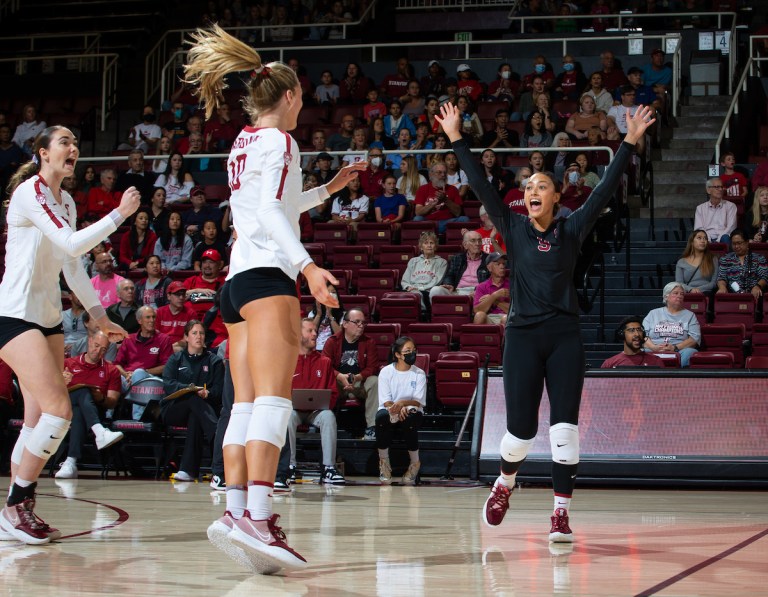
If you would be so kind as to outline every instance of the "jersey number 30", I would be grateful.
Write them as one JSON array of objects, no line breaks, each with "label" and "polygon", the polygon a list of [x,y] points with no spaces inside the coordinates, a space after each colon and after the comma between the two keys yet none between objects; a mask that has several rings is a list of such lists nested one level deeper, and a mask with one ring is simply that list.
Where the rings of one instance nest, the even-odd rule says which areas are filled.
[{"label": "jersey number 30", "polygon": [[233,160],[228,161],[229,177],[229,186],[232,191],[238,190],[240,187],[240,177],[245,169],[246,154],[238,154]]}]

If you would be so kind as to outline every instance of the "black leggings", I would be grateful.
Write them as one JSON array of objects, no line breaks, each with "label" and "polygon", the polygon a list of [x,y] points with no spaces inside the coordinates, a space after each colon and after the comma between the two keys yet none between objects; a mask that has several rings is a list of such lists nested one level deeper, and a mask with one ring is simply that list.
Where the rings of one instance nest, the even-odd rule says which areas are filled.
[{"label": "black leggings", "polygon": [[377,413],[375,418],[376,436],[376,447],[379,449],[388,449],[392,444],[395,429],[400,429],[401,435],[405,442],[408,451],[415,451],[419,449],[418,432],[422,424],[423,414],[419,411],[410,414],[402,421],[393,424],[390,419],[390,415],[387,409],[382,408]]},{"label": "black leggings", "polygon": [[577,424],[584,377],[585,357],[577,318],[560,315],[530,326],[506,328],[504,358],[504,386],[507,414],[507,430],[519,439],[533,439],[537,433],[539,408],[545,381],[550,403],[550,425],[561,423]]}]

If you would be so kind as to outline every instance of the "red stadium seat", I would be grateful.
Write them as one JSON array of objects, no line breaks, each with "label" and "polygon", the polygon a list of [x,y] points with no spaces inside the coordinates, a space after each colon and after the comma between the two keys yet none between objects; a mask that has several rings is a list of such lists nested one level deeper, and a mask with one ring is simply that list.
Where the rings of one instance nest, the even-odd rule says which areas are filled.
[{"label": "red stadium seat", "polygon": [[451,323],[457,335],[457,339],[460,340],[461,329],[464,324],[468,324],[472,322],[473,303],[471,295],[437,295],[432,297],[431,306],[431,321],[434,323]]},{"label": "red stadium seat", "polygon": [[308,253],[315,263],[317,265],[320,267],[325,267],[326,260],[325,247],[325,243],[304,243],[304,246]]},{"label": "red stadium seat", "polygon": [[502,362],[504,331],[502,327],[496,324],[466,324],[461,326],[460,346],[460,350],[464,351],[477,352],[480,356],[481,362],[485,362],[486,355],[490,356],[489,364],[492,366],[500,366]]},{"label": "red stadium seat", "polygon": [[307,125],[312,126],[320,124],[328,124],[328,108],[325,106],[310,106],[304,105],[299,113],[297,121],[298,125]]},{"label": "red stadium seat", "polygon": [[664,368],[681,368],[681,358],[679,353],[656,353],[657,357],[661,358]]},{"label": "red stadium seat", "polygon": [[709,250],[712,254],[720,260],[724,255],[728,253],[729,249],[728,245],[726,243],[716,242],[710,242],[708,245]]},{"label": "red stadium seat", "polygon": [[360,269],[357,273],[357,292],[364,295],[375,296],[379,302],[386,293],[396,292],[398,288],[398,281],[399,277],[398,270],[378,269]]},{"label": "red stadium seat", "polygon": [[461,245],[463,241],[462,229],[475,230],[479,227],[471,222],[451,222],[446,225],[446,230],[445,243],[448,245],[452,244],[457,245]]},{"label": "red stadium seat", "polygon": [[424,371],[427,376],[429,376],[430,366],[431,359],[429,354],[417,354],[415,366]]},{"label": "red stadium seat", "polygon": [[447,260],[453,255],[464,251],[462,244],[446,244],[444,245],[439,245],[436,250],[436,254],[442,257]]},{"label": "red stadium seat", "polygon": [[407,245],[382,245],[379,249],[379,257],[378,261],[379,267],[389,269],[397,269],[399,272],[399,278],[402,279],[402,276],[406,269],[409,261],[416,256],[416,252],[413,246]]},{"label": "red stadium seat", "polygon": [[747,358],[745,364],[745,368],[750,369],[768,369],[768,356],[751,356]]},{"label": "red stadium seat", "polygon": [[354,105],[345,104],[341,105],[337,105],[331,109],[330,123],[340,125],[344,116],[351,115],[356,119],[356,126],[361,123],[363,114],[362,107],[361,105]]},{"label": "red stadium seat", "polygon": [[401,228],[401,244],[406,245],[411,245],[418,248],[420,235],[427,230],[437,234],[437,226],[435,222],[427,220],[423,221],[407,221],[402,223]]},{"label": "red stadium seat", "polygon": [[447,323],[411,323],[407,329],[407,335],[411,337],[416,345],[418,351],[430,355],[432,362],[431,368],[434,368],[435,362],[440,353],[451,350],[452,332],[452,325]]},{"label": "red stadium seat", "polygon": [[743,345],[746,335],[744,324],[709,324],[701,327],[702,337],[702,350],[709,352],[730,352],[733,356],[734,366],[738,368],[742,367],[744,360]]},{"label": "red stadium seat", "polygon": [[744,324],[747,336],[750,337],[755,318],[755,301],[753,295],[746,293],[723,293],[715,295],[714,314],[714,322],[718,324]]},{"label": "red stadium seat", "polygon": [[750,242],[749,245],[750,251],[753,253],[762,255],[766,259],[768,260],[768,242]]},{"label": "red stadium seat", "polygon": [[338,294],[351,294],[351,286],[352,274],[351,270],[341,269],[330,269],[329,271],[336,277],[339,282],[337,288]]},{"label": "red stadium seat", "polygon": [[339,294],[339,300],[343,305],[346,312],[353,308],[361,309],[365,315],[366,321],[371,321],[376,307],[376,298],[362,295],[345,295]]},{"label": "red stadium seat", "polygon": [[396,323],[406,325],[420,322],[421,308],[420,299],[418,295],[408,292],[391,292],[383,295],[378,308],[379,322]]},{"label": "red stadium seat", "polygon": [[712,352],[705,351],[696,353],[691,356],[689,367],[692,369],[730,369],[735,367],[734,362],[733,353],[729,352]]},{"label": "red stadium seat", "polygon": [[314,224],[314,237],[313,239],[315,243],[325,243],[326,260],[331,262],[333,261],[334,249],[338,246],[346,245],[348,237],[348,227],[342,223],[329,222],[325,223],[318,223]]},{"label": "red stadium seat", "polygon": [[763,323],[759,324],[755,324],[753,328],[752,339],[752,356],[764,356],[768,357],[768,323]]},{"label": "red stadium seat", "polygon": [[685,293],[684,298],[683,307],[694,313],[700,325],[708,324],[707,316],[709,301],[709,297],[702,293]]},{"label": "red stadium seat", "polygon": [[357,230],[357,243],[363,245],[369,245],[373,247],[372,258],[374,262],[379,262],[379,256],[382,245],[392,245],[392,227],[388,224],[359,222]]},{"label": "red stadium seat", "polygon": [[474,221],[478,221],[480,217],[479,212],[481,206],[482,208],[482,203],[479,201],[464,201],[462,205],[463,211],[465,215]]},{"label": "red stadium seat", "polygon": [[379,363],[384,367],[389,361],[389,354],[391,346],[401,335],[401,325],[398,323],[372,323],[367,326],[365,332],[367,336],[373,340],[376,345]]},{"label": "red stadium seat", "polygon": [[332,262],[334,268],[351,270],[352,274],[352,287],[356,287],[357,281],[357,273],[362,269],[366,269],[371,267],[371,261],[372,247],[369,245],[342,245],[334,248]]},{"label": "red stadium seat", "polygon": [[434,365],[436,396],[439,403],[449,407],[468,407],[478,382],[478,372],[480,360],[477,353],[465,352],[447,352],[438,354],[437,361]]}]

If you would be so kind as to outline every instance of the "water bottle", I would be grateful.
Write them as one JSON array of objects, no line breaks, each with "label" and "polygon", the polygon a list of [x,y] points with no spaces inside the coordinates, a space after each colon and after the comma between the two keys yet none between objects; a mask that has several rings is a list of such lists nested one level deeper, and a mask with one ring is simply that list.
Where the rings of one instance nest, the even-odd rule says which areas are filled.
[{"label": "water bottle", "polygon": [[467,113],[464,113],[462,119],[463,117],[463,129],[467,132],[471,131],[472,126],[471,119],[471,115]]}]

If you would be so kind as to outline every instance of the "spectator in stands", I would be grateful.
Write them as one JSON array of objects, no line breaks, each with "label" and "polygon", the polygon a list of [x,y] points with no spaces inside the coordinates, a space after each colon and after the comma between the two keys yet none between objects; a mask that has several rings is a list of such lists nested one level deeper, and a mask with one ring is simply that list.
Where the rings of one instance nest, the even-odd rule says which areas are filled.
[{"label": "spectator in stands", "polygon": [[[82,322],[87,332],[87,335],[75,341],[69,350],[68,356],[75,357],[85,353],[88,349],[89,338],[95,333],[101,330],[97,320],[91,318],[87,311],[82,314]],[[119,348],[118,343],[110,342],[107,350],[103,358],[109,362],[114,362]]]},{"label": "spectator in stands", "polygon": [[[347,66],[344,77],[341,81],[339,87],[341,103],[350,104],[364,104],[371,89],[375,89],[372,85],[370,79],[366,77],[357,63],[351,62]],[[376,101],[378,96],[378,91],[376,94]],[[382,111],[381,115],[385,114]]]},{"label": "spectator in stands", "polygon": [[418,243],[419,245],[420,255],[409,260],[401,279],[401,286],[404,291],[419,294],[422,311],[426,310],[431,289],[435,287],[444,277],[447,270],[447,261],[436,254],[438,243],[438,237],[434,232],[426,231],[421,233]]},{"label": "spectator in stands", "polygon": [[297,464],[296,433],[298,426],[302,424],[312,425],[319,428],[321,441],[322,463],[320,482],[325,484],[342,485],[346,483],[344,477],[335,469],[337,437],[337,424],[335,415],[333,410],[338,396],[338,386],[333,364],[329,358],[316,349],[318,333],[313,320],[308,318],[302,320],[299,354],[292,383],[292,389],[328,389],[333,393],[328,410],[301,411],[293,410],[288,425],[288,442],[290,449],[290,465],[294,470]]},{"label": "spectator in stands", "polygon": [[507,255],[497,252],[491,252],[486,259],[486,266],[490,274],[489,278],[476,287],[473,300],[474,317],[473,322],[477,324],[483,324],[490,323],[505,326],[510,306],[510,294],[509,277],[507,269]]},{"label": "spectator in stands", "polygon": [[[658,95],[653,88],[643,83],[643,70],[637,67],[631,67],[628,72],[629,85],[633,87],[635,91],[634,103],[637,105],[651,105],[658,109],[661,105],[658,99]],[[624,92],[622,85],[614,89],[614,101],[621,102],[621,97]]]},{"label": "spectator in stands", "polygon": [[197,312],[186,303],[188,291],[184,284],[179,281],[171,281],[166,290],[167,303],[157,309],[155,324],[157,331],[167,336],[173,346],[173,351],[180,351],[184,346],[184,329],[188,322],[198,318]]},{"label": "spectator in stands", "polygon": [[414,221],[429,220],[437,222],[439,234],[444,234],[449,222],[466,222],[470,220],[465,216],[461,215],[462,207],[462,200],[457,190],[446,182],[447,174],[447,168],[444,163],[437,163],[430,168],[430,182],[418,188],[414,202],[415,214]]},{"label": "spectator in stands", "polygon": [[768,186],[761,186],[756,188],[751,209],[746,212],[744,216],[744,230],[748,238],[756,242],[768,242]]},{"label": "spectator in stands", "polygon": [[363,114],[365,122],[370,126],[372,126],[372,121],[378,117],[383,118],[388,112],[385,104],[379,100],[379,93],[377,88],[371,87],[367,92],[366,96],[367,100],[363,108]]},{"label": "spectator in stands", "polygon": [[566,124],[565,131],[575,139],[587,139],[587,132],[592,126],[597,126],[604,132],[607,127],[607,122],[605,113],[596,111],[596,104],[594,98],[590,95],[583,93],[579,100],[580,111],[570,116]]},{"label": "spectator in stands", "polygon": [[378,405],[378,376],[379,364],[375,342],[364,333],[367,323],[364,312],[356,307],[347,311],[342,322],[342,330],[327,339],[322,354],[330,359],[333,366],[339,393],[342,399],[355,398],[365,404],[366,429],[363,440],[375,440],[375,418]]},{"label": "spectator in stands", "polygon": [[464,251],[451,256],[448,261],[448,266],[445,274],[439,284],[430,290],[430,300],[437,295],[448,295],[457,294],[474,296],[475,288],[489,278],[490,274],[486,266],[487,254],[482,251],[483,241],[481,235],[475,231],[466,231],[463,236],[463,245]]},{"label": "spectator in stands", "polygon": [[460,95],[457,100],[456,105],[461,112],[462,120],[462,126],[461,133],[464,139],[472,146],[478,146],[484,134],[484,130],[481,122],[476,112],[474,105],[469,97]]},{"label": "spectator in stands", "polygon": [[[631,85],[626,85],[621,90],[621,103],[610,108],[607,113],[609,122],[614,121],[622,139],[627,133],[627,120],[633,116],[640,105],[635,103],[636,91]],[[645,149],[646,145],[645,136],[638,140],[635,149],[636,153],[642,157],[645,153]]]},{"label": "spectator in stands", "polygon": [[209,250],[214,250],[220,257],[225,267],[228,262],[228,250],[226,242],[219,238],[219,229],[217,223],[211,219],[204,222],[202,229],[202,239],[194,248],[192,257],[193,267],[194,271],[200,271],[202,259],[205,252]]},{"label": "spectator in stands", "polygon": [[288,59],[287,64],[297,75],[302,91],[302,95],[304,102],[309,102],[312,96],[313,88],[312,84],[306,73],[306,69],[300,65],[299,60],[294,57]]},{"label": "spectator in stands", "polygon": [[169,216],[167,228],[159,235],[154,247],[154,254],[159,256],[161,260],[163,268],[168,271],[172,271],[187,270],[191,268],[191,261],[193,249],[193,245],[192,241],[185,233],[183,228],[181,215],[177,212],[171,212]]},{"label": "spectator in stands", "polygon": [[116,178],[115,170],[111,168],[106,168],[100,172],[100,178],[101,186],[90,188],[86,205],[86,211],[98,218],[105,216],[119,205],[122,194],[114,190]]},{"label": "spectator in stands", "polygon": [[[367,129],[364,127],[354,127],[352,142],[350,148],[350,152],[357,152],[342,155],[341,166],[343,167],[350,164],[365,160],[367,151],[368,147],[367,136]],[[356,153],[358,152],[366,152],[366,153]]]},{"label": "spectator in stands", "polygon": [[[556,179],[562,179],[569,164],[571,159],[569,152],[561,151],[556,152],[549,152],[546,157],[547,167],[553,172]],[[552,147],[572,147],[571,139],[567,133],[562,132],[556,134],[553,140]],[[532,154],[531,161],[531,165],[535,175],[536,169]]]},{"label": "spectator in stands", "polygon": [[196,157],[206,153],[203,144],[203,136],[201,132],[191,132],[188,138],[189,148],[184,154],[187,158],[188,169],[191,174],[196,174],[200,172],[216,172],[222,170],[221,164],[221,160],[216,158]]},{"label": "spectator in stands", "polygon": [[437,154],[442,156],[447,170],[446,183],[456,188],[463,201],[466,196],[469,188],[468,181],[465,172],[459,168],[458,160],[454,152],[450,151],[443,154]]},{"label": "spectator in stands", "polygon": [[399,169],[402,162],[406,157],[413,157],[417,163],[417,168],[421,169],[424,159],[424,155],[415,155],[409,152],[413,144],[412,134],[405,128],[400,130],[397,138],[398,144],[397,149],[400,153],[393,153],[389,154],[387,163],[388,167],[395,171]]},{"label": "spectator in stands", "polygon": [[62,325],[64,336],[65,354],[69,355],[72,345],[77,341],[87,336],[87,330],[82,319],[83,314],[85,310],[74,292],[70,292],[69,297],[71,304],[71,308],[62,311]]},{"label": "spectator in stands", "polygon": [[191,303],[192,308],[201,319],[205,313],[211,306],[217,292],[223,285],[225,280],[221,273],[224,263],[222,256],[216,249],[208,249],[201,255],[201,268],[199,273],[184,280],[183,284],[187,292],[186,297]]},{"label": "spectator in stands", "polygon": [[754,190],[761,186],[768,186],[768,154],[765,159],[759,163],[753,172],[750,180],[753,191]]},{"label": "spectator in stands", "polygon": [[524,132],[520,139],[519,146],[524,148],[547,147],[551,146],[553,139],[551,134],[545,129],[545,115],[541,111],[535,110],[531,112],[526,120]]},{"label": "spectator in stands", "polygon": [[512,120],[516,121],[525,120],[528,116],[538,105],[538,99],[541,95],[548,94],[546,90],[544,77],[537,76],[532,80],[531,89],[522,93],[519,99],[518,107],[518,111],[512,115]]},{"label": "spectator in stands", "polygon": [[314,97],[315,101],[318,105],[335,106],[340,96],[339,87],[333,80],[333,76],[330,70],[322,70],[320,82],[315,88],[315,92]]},{"label": "spectator in stands", "polygon": [[[322,130],[316,130],[312,132],[311,138],[312,152],[322,153],[331,150],[327,145],[325,132]],[[304,155],[302,158],[302,170],[306,172],[310,172],[317,169],[317,155]]]},{"label": "spectator in stands", "polygon": [[480,139],[480,146],[491,149],[500,147],[503,148],[516,148],[520,147],[520,139],[517,131],[509,127],[509,111],[505,108],[499,108],[495,114],[495,127],[485,132]]},{"label": "spectator in stands", "polygon": [[22,112],[22,121],[17,126],[12,139],[13,142],[22,149],[27,156],[31,156],[35,138],[47,127],[46,121],[38,121],[36,108],[33,105],[29,104],[23,107]]},{"label": "spectator in stands", "polygon": [[559,34],[575,33],[579,30],[579,26],[576,20],[572,18],[569,18],[573,13],[571,5],[563,3],[559,8],[558,15],[562,18],[559,18],[554,21],[553,32]]},{"label": "spectator in stands", "polygon": [[177,151],[173,151],[170,155],[166,169],[164,173],[158,176],[154,186],[166,188],[166,204],[172,204],[178,202],[185,202],[189,201],[190,192],[194,185],[194,179],[185,166],[183,155]]},{"label": "spectator in stands", "polygon": [[[582,206],[592,192],[592,188],[585,185],[585,180],[582,176],[578,162],[571,162],[568,166],[563,175],[560,196],[560,209],[568,208],[571,212]],[[563,217],[562,213],[558,212],[558,216]]]},{"label": "spectator in stands", "polygon": [[382,193],[375,200],[374,204],[376,221],[379,223],[387,223],[397,229],[402,221],[404,221],[407,213],[408,203],[404,195],[397,192],[396,179],[394,175],[386,174],[383,178]]},{"label": "spectator in stands", "polygon": [[722,154],[720,158],[720,177],[724,187],[724,196],[734,202],[743,202],[746,198],[749,191],[749,187],[747,179],[743,174],[735,169],[736,163],[735,153],[729,151]]},{"label": "spectator in stands", "polygon": [[140,149],[134,149],[129,152],[128,159],[129,169],[118,176],[115,186],[115,191],[122,193],[133,185],[140,192],[142,204],[149,203],[152,193],[156,176],[154,173],[145,171],[144,158],[144,152]]},{"label": "spectator in stands", "polygon": [[419,190],[422,186],[427,184],[426,178],[419,173],[415,156],[405,156],[400,163],[400,176],[397,181],[397,188],[401,194],[405,196],[411,206],[414,201]]},{"label": "spectator in stands", "polygon": [[313,323],[318,334],[316,341],[316,349],[321,351],[324,347],[325,343],[329,337],[340,331],[345,311],[343,303],[339,298],[336,286],[328,284],[327,288],[331,296],[339,301],[339,307],[335,308],[329,308],[316,300],[314,308],[307,313],[307,317],[312,319]]},{"label": "spectator in stands", "polygon": [[327,140],[327,144],[331,149],[333,151],[347,151],[351,146],[354,129],[356,124],[356,120],[354,116],[350,114],[342,116],[339,132],[335,133]]},{"label": "spectator in stands", "polygon": [[607,113],[609,109],[613,106],[613,98],[611,93],[604,87],[603,82],[602,74],[599,70],[590,74],[589,84],[584,91],[588,95],[592,96],[595,101],[597,111]]},{"label": "spectator in stands", "polygon": [[268,38],[273,42],[288,42],[293,40],[294,30],[292,21],[289,19],[285,5],[280,4],[276,5],[269,23],[270,27],[268,31]]},{"label": "spectator in stands", "polygon": [[370,199],[360,191],[360,182],[358,178],[354,178],[348,182],[346,186],[334,196],[331,217],[332,221],[346,224],[350,230],[351,234],[351,238],[355,238],[358,223],[365,220],[370,208]]},{"label": "spectator in stands", "polygon": [[104,358],[110,344],[107,334],[97,331],[88,338],[88,350],[83,354],[69,358],[64,361],[63,376],[68,389],[72,407],[72,416],[67,457],[54,476],[58,479],[73,479],[78,477],[77,461],[82,457],[82,450],[87,428],[93,432],[97,449],[102,450],[123,439],[123,433],[107,429],[101,422],[104,410],[114,408],[117,404],[121,391],[121,379],[119,370]]},{"label": "spectator in stands", "polygon": [[643,350],[646,334],[643,325],[643,317],[632,315],[623,319],[618,325],[615,336],[623,342],[623,348],[622,352],[607,359],[602,363],[601,368],[634,367],[664,367],[663,362],[661,358],[650,352]]},{"label": "spectator in stands", "polygon": [[206,221],[212,221],[220,225],[222,218],[222,212],[218,207],[208,204],[205,192],[205,190],[199,185],[192,188],[190,195],[190,201],[192,205],[192,209],[184,210],[182,220],[185,232],[195,241],[200,241],[202,228]]},{"label": "spectator in stands", "polygon": [[672,69],[664,63],[665,55],[661,48],[656,48],[651,53],[651,62],[642,67],[643,79],[644,83],[653,89],[659,99],[661,99],[666,91],[672,85]]},{"label": "spectator in stands", "polygon": [[475,73],[472,72],[471,67],[467,64],[461,64],[456,68],[457,84],[457,91],[459,95],[470,99],[472,103],[478,102],[484,90],[482,85],[478,79]]},{"label": "spectator in stands", "polygon": [[89,165],[85,167],[79,180],[79,187],[81,191],[87,195],[92,187],[97,186],[96,177],[96,171],[94,166]]},{"label": "spectator in stands", "polygon": [[[112,262],[113,268],[117,268],[118,265],[117,260],[112,251],[111,244],[108,238],[106,241],[102,241],[96,245],[92,250],[80,257],[84,267],[90,276],[92,276],[98,273],[95,265],[96,259],[100,254],[105,253],[109,256]],[[85,214],[82,227],[87,227],[85,223],[86,219],[91,218],[91,214]]]},{"label": "spectator in stands", "polygon": [[491,185],[496,190],[500,197],[504,196],[509,186],[509,175],[507,171],[502,168],[499,163],[498,157],[492,149],[485,149],[481,155],[481,163],[484,173]]},{"label": "spectator in stands", "polygon": [[410,118],[412,122],[416,122],[424,114],[425,104],[425,98],[421,93],[420,83],[415,79],[411,79],[408,83],[405,93],[399,99],[402,104],[403,112],[404,116]]},{"label": "spectator in stands", "polygon": [[565,99],[576,102],[587,86],[587,79],[579,66],[571,55],[567,54],[562,59],[563,71],[557,75],[552,87],[552,96],[554,101]]},{"label": "spectator in stands", "polygon": [[203,131],[205,153],[225,153],[229,151],[233,142],[239,131],[232,120],[230,106],[226,103],[222,103],[216,109],[216,113],[205,125]]},{"label": "spectator in stands", "polygon": [[618,88],[628,83],[627,79],[621,66],[617,63],[613,52],[609,50],[605,50],[600,55],[602,67],[601,72],[603,81],[603,86],[611,93]]},{"label": "spectator in stands", "polygon": [[383,120],[384,124],[384,133],[393,140],[397,141],[402,130],[408,130],[413,138],[416,134],[416,130],[412,120],[402,113],[402,104],[399,99],[391,100],[389,107],[389,114],[385,116]]},{"label": "spectator in stands", "polygon": [[736,227],[737,209],[735,204],[723,199],[724,193],[724,187],[720,177],[710,177],[706,183],[706,189],[710,200],[695,207],[694,229],[702,229],[706,231],[711,241],[727,243],[730,241],[730,234]]},{"label": "spectator in stands", "polygon": [[588,153],[584,152],[577,153],[574,161],[578,164],[580,177],[584,180],[584,186],[594,189],[600,181],[600,177],[596,174],[591,166]]},{"label": "spectator in stands", "polygon": [[118,301],[117,287],[118,283],[125,278],[114,273],[114,264],[112,256],[109,253],[105,252],[97,255],[94,262],[94,268],[97,274],[91,278],[91,282],[97,294],[102,305],[105,309]]},{"label": "spectator in stands", "polygon": [[414,78],[415,73],[413,68],[406,57],[400,57],[396,63],[396,73],[385,76],[380,86],[380,92],[386,98],[390,99],[398,98],[405,94],[407,90],[407,86],[409,81]]},{"label": "spectator in stands", "polygon": [[719,265],[717,281],[717,293],[751,293],[757,302],[768,287],[768,263],[763,255],[752,252],[746,235],[741,229],[734,229],[730,236],[732,251],[721,258]]},{"label": "spectator in stands", "polygon": [[434,139],[435,136],[442,132],[442,129],[439,121],[436,117],[439,113],[439,99],[435,96],[427,96],[425,106],[425,112],[421,120],[427,125],[430,136]]},{"label": "spectator in stands", "polygon": [[681,285],[686,293],[707,293],[714,289],[718,278],[719,260],[709,249],[709,240],[706,230],[694,230],[690,236],[682,256],[676,263],[675,281]]},{"label": "spectator in stands", "polygon": [[[153,155],[158,156],[168,156],[171,152],[171,138],[164,136],[160,138],[157,144],[156,149]],[[151,171],[155,174],[163,174],[166,170],[168,166],[168,160],[160,157],[153,159],[151,167]]]},{"label": "spectator in stands", "polygon": [[5,124],[0,124],[0,199],[5,197],[7,185],[12,174],[15,173],[19,166],[28,159],[21,147],[11,140],[11,130],[9,125]]},{"label": "spectator in stands", "polygon": [[446,71],[437,60],[429,60],[427,68],[427,75],[421,78],[420,82],[422,94],[426,97],[432,95],[438,98],[445,93],[445,85]]},{"label": "spectator in stands", "polygon": [[140,281],[136,285],[136,304],[149,306],[155,309],[167,304],[167,290],[172,281],[169,277],[162,274],[162,264],[159,256],[155,255],[151,255],[147,260],[146,265],[146,270],[147,277]]},{"label": "spectator in stands", "polygon": [[122,327],[129,333],[134,333],[138,331],[139,327],[136,317],[137,308],[138,306],[135,301],[135,285],[131,279],[123,279],[118,282],[117,289],[118,301],[106,308],[106,313],[109,319]]},{"label": "spectator in stands", "polygon": [[167,228],[170,211],[165,207],[166,203],[166,191],[164,187],[155,187],[152,194],[148,211],[150,218],[150,228],[157,236],[161,235]]},{"label": "spectator in stands", "polygon": [[389,455],[389,449],[393,443],[394,431],[399,429],[401,435],[405,441],[409,456],[409,465],[401,480],[402,485],[416,485],[420,467],[418,432],[421,426],[426,402],[427,381],[425,372],[415,366],[417,349],[412,339],[406,336],[400,336],[392,346],[390,352],[390,363],[380,371],[380,386],[378,410],[375,417],[376,431],[376,443],[379,459],[380,480],[382,484],[390,484],[392,472]]},{"label": "spectator in stands", "polygon": [[132,148],[140,150],[144,153],[149,153],[154,151],[157,143],[162,135],[162,131],[160,127],[156,122],[156,116],[154,108],[150,105],[145,105],[142,110],[141,121],[130,130],[128,137],[128,145]]},{"label": "spectator in stands", "polygon": [[119,252],[119,266],[125,270],[139,270],[145,267],[147,258],[151,255],[154,249],[157,237],[153,231],[149,228],[150,214],[145,208],[137,212],[132,223],[130,230],[121,237]]},{"label": "spectator in stands", "polygon": [[161,125],[162,129],[162,135],[170,138],[172,143],[175,143],[187,134],[187,129],[186,125],[187,113],[183,102],[179,101],[174,101],[171,108],[172,118]]},{"label": "spectator in stands", "polygon": [[647,350],[654,353],[680,353],[681,367],[688,367],[692,355],[696,353],[701,339],[700,325],[694,313],[683,307],[685,292],[682,285],[677,282],[670,282],[664,287],[662,295],[665,306],[651,310],[643,321],[643,328],[647,335],[644,345]]},{"label": "spectator in stands", "polygon": [[[529,167],[531,171],[531,175],[546,171],[546,161],[545,154],[540,151],[534,151],[530,153],[529,160]],[[557,139],[557,134],[553,140],[552,147],[556,147]],[[563,137],[569,140],[566,133],[558,133]]]},{"label": "spectator in stands", "polygon": [[[450,143],[446,134],[441,132],[434,136],[434,150],[445,150],[449,148]],[[427,155],[425,165],[427,169],[431,168],[434,163],[441,162],[445,162],[445,155],[447,154],[440,151],[436,151]],[[455,181],[452,185],[456,186]],[[449,169],[449,177],[451,173]]]},{"label": "spectator in stands", "polygon": [[511,105],[515,98],[517,97],[520,86],[520,78],[518,74],[514,73],[510,64],[506,62],[499,65],[497,73],[497,78],[488,85],[487,94],[488,99],[496,101],[506,101]]},{"label": "spectator in stands", "polygon": [[542,55],[536,55],[533,60],[533,71],[523,77],[521,85],[521,91],[526,92],[530,92],[534,90],[534,82],[537,77],[541,78],[544,85],[541,91],[549,91],[554,84],[555,76],[548,64],[546,58]]},{"label": "spectator in stands", "polygon": [[223,362],[216,354],[205,348],[205,329],[199,320],[190,320],[184,328],[185,349],[175,353],[169,357],[162,372],[164,390],[167,396],[160,402],[161,420],[165,425],[185,426],[187,430],[179,471],[174,476],[175,481],[187,482],[194,481],[199,475],[204,443],[208,443],[212,449],[218,421],[217,411],[221,406],[224,372]]},{"label": "spectator in stands", "polygon": [[506,255],[506,248],[502,236],[496,229],[495,225],[488,215],[484,205],[479,208],[479,216],[482,226],[475,231],[482,237],[482,252],[489,254],[496,252]]},{"label": "spectator in stands", "polygon": [[551,109],[551,101],[549,95],[546,93],[541,93],[536,98],[534,109],[539,111],[543,114],[544,122],[544,129],[551,134],[553,134],[560,124],[561,120],[560,115],[555,111]]},{"label": "spectator in stands", "polygon": [[394,150],[396,145],[393,139],[386,134],[384,121],[384,117],[374,117],[370,125],[368,141],[369,145],[372,148],[376,147],[385,150]]},{"label": "spectator in stands", "polygon": [[524,192],[529,179],[532,175],[531,167],[523,166],[517,169],[515,177],[515,186],[509,190],[504,199],[504,203],[514,212],[523,215],[528,213],[524,200]]},{"label": "spectator in stands", "polygon": [[384,163],[383,150],[378,147],[371,147],[367,155],[368,164],[365,170],[359,172],[358,179],[360,180],[362,192],[369,197],[379,197],[383,191],[382,184],[385,176],[389,174],[383,167]]}]

